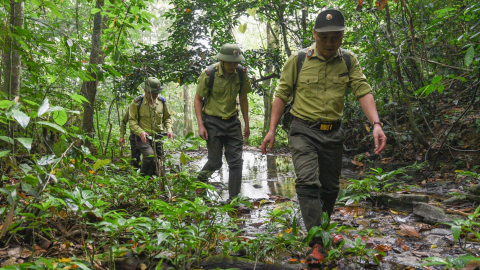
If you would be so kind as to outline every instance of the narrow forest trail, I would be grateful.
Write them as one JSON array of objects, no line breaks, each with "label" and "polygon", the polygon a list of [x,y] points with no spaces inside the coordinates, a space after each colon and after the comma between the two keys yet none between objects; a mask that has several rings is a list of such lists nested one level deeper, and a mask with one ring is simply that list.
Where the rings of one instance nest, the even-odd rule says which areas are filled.
[{"label": "narrow forest trail", "polygon": [[[444,268],[420,267],[427,257],[449,258],[469,254],[479,255],[480,244],[472,234],[462,235],[456,244],[450,226],[442,224],[465,218],[475,211],[476,202],[459,200],[448,193],[465,191],[468,186],[461,181],[436,181],[431,177],[437,173],[422,169],[410,169],[404,176],[391,181],[401,180],[402,190],[389,193],[372,193],[370,198],[345,206],[345,200],[338,200],[331,222],[337,222],[343,236],[351,241],[346,243],[342,249],[360,248],[355,238],[362,239],[360,249],[371,249],[384,252],[385,256],[375,255],[381,262],[380,269],[442,269]],[[262,155],[258,149],[247,147],[243,153],[244,167],[242,187],[242,195],[248,197],[253,204],[253,208],[240,210],[238,218],[247,220],[242,225],[244,239],[252,239],[267,232],[272,210],[282,207],[280,203],[291,203],[304,230],[296,198],[293,167],[290,153]],[[221,170],[213,175],[210,182],[215,188],[216,194],[209,194],[214,199],[224,200],[228,195],[228,167],[225,160]],[[357,166],[345,155],[341,179],[342,190],[352,183],[349,179],[361,180],[365,176],[361,167]],[[340,259],[327,265],[325,269],[378,269],[371,259],[369,264],[359,256],[357,264]],[[285,252],[275,252],[269,261],[282,264],[296,263],[300,269],[304,266],[304,255],[300,252],[293,254]],[[207,160],[202,150],[189,153],[193,157],[197,157],[190,165],[193,171],[199,169]],[[398,168],[406,164],[389,164],[389,167]]]}]

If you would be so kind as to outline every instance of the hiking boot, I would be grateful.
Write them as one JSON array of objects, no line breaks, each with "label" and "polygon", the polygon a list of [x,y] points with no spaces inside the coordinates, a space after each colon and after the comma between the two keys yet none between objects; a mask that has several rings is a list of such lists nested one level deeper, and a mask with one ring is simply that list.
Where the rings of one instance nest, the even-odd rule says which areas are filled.
[{"label": "hiking boot", "polygon": [[318,244],[313,245],[313,249],[307,252],[306,261],[307,264],[318,264],[322,263],[326,256],[327,258],[328,254],[322,245]]},{"label": "hiking boot", "polygon": [[339,234],[331,234],[331,235],[333,238],[333,245],[337,246],[341,244],[344,240],[343,236]]}]

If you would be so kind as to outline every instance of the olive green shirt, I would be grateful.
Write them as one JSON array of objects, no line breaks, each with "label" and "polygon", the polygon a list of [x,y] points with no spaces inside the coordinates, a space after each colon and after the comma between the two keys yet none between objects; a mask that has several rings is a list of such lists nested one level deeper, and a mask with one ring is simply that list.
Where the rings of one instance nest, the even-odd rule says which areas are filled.
[{"label": "olive green shirt", "polygon": [[[347,51],[351,56],[351,66],[349,71],[339,51],[327,61],[319,54],[314,44],[307,49],[307,55],[298,79],[297,87],[294,104],[291,112],[293,116],[306,120],[313,121],[337,121],[342,118],[344,106],[345,90],[349,87],[357,99],[372,92],[370,85],[366,82],[366,78],[362,71],[357,58],[352,52]],[[288,103],[292,96],[293,88],[297,75],[297,64],[298,52],[289,57],[285,64],[275,96],[281,98],[284,102]]]},{"label": "olive green shirt", "polygon": [[222,117],[232,117],[237,113],[236,102],[237,95],[245,95],[251,92],[252,88],[246,72],[243,74],[244,80],[242,88],[240,90],[240,78],[236,70],[234,74],[231,74],[228,80],[225,76],[223,70],[220,66],[220,63],[213,64],[217,69],[215,73],[215,78],[214,83],[209,95],[208,83],[210,79],[206,72],[202,72],[198,79],[196,94],[201,97],[207,97],[207,101],[203,109],[203,112],[208,115]]},{"label": "olive green shirt", "polygon": [[[142,132],[146,132],[148,135],[152,135],[155,133],[162,133],[165,129],[167,133],[168,132],[172,132],[172,122],[171,115],[168,109],[166,102],[164,104],[160,99],[156,99],[153,106],[150,106],[149,102],[145,98],[141,104],[140,110],[138,111],[138,107],[141,103],[138,97],[131,102],[129,109],[129,123],[131,131],[139,137]],[[139,116],[138,112],[141,114]]]},{"label": "olive green shirt", "polygon": [[129,110],[126,110],[126,111],[120,123],[120,137],[122,137],[123,138],[126,132],[126,126],[129,121]]}]

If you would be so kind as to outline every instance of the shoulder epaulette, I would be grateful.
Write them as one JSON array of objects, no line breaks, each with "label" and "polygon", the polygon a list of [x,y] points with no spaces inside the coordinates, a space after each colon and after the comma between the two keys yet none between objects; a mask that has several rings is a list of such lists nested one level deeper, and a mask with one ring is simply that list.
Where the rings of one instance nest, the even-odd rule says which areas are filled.
[{"label": "shoulder epaulette", "polygon": [[163,102],[161,103],[165,103],[166,102],[166,98],[162,96],[160,96],[157,98]]},{"label": "shoulder epaulette", "polygon": [[138,102],[142,100],[143,98],[143,94],[139,96],[134,99],[134,102]]}]

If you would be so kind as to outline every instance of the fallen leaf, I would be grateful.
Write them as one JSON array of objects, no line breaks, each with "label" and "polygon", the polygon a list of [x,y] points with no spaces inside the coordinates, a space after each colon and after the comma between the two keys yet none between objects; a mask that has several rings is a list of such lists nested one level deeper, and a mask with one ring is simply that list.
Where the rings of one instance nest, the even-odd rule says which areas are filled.
[{"label": "fallen leaf", "polygon": [[413,226],[405,225],[400,225],[399,228],[402,232],[404,232],[408,235],[420,238],[421,237],[414,227]]},{"label": "fallen leaf", "polygon": [[437,248],[437,246],[433,244],[431,245],[431,249]]},{"label": "fallen leaf", "polygon": [[297,263],[298,261],[298,259],[291,258],[287,261],[290,263]]},{"label": "fallen leaf", "polygon": [[357,215],[358,216],[362,215],[365,211],[365,209],[357,206],[347,206],[340,209],[340,213],[345,216],[353,216]]},{"label": "fallen leaf", "polygon": [[404,239],[398,238],[396,241],[397,245],[398,244],[402,247],[404,251],[408,251],[409,250],[408,246],[406,246],[403,240]]},{"label": "fallen leaf", "polygon": [[476,269],[480,266],[480,262],[476,261],[471,261],[461,270],[472,270]]},{"label": "fallen leaf", "polygon": [[366,248],[372,248],[374,244],[372,240],[368,238],[361,236],[354,236],[354,238],[360,238],[362,239],[365,244],[366,242]]},{"label": "fallen leaf", "polygon": [[392,249],[392,246],[390,245],[382,244],[377,246],[373,249],[378,250],[384,252],[388,251]]},{"label": "fallen leaf", "polygon": [[57,262],[63,263],[67,263],[71,262],[71,259],[69,258],[63,258],[63,257],[59,259],[56,259]]}]

